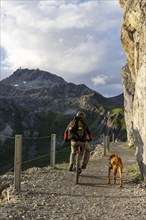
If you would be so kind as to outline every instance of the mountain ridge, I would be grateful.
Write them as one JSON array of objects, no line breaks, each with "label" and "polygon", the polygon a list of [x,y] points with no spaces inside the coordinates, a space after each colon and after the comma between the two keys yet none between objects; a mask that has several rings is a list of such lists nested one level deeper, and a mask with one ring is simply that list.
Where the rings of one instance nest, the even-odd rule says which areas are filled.
[{"label": "mountain ridge", "polygon": [[[69,85],[73,87],[73,86],[82,87],[81,89],[86,88],[86,89],[99,94],[96,90],[91,89],[84,84],[76,84],[69,82],[65,81],[62,77],[56,75],[49,72],[37,69],[27,69],[29,68],[21,69],[22,68],[18,69],[11,75],[5,79],[1,80],[0,82],[2,86],[12,86],[12,88],[14,87],[23,88],[23,85],[26,89],[28,87],[35,86],[35,84],[39,85],[43,85],[43,86],[47,85],[47,87],[51,85],[51,86],[55,87],[57,85]],[[115,97],[117,97],[122,94],[120,94],[113,97],[108,98],[106,99],[111,99]],[[29,82],[31,84],[28,86]],[[99,95],[103,96],[105,98],[102,94]],[[52,82],[52,86],[51,84]]]},{"label": "mountain ridge", "polygon": [[[40,71],[42,70],[17,69],[9,78],[5,79],[0,82],[1,91],[0,104],[0,114],[1,118],[0,125],[0,132],[6,136],[13,136],[16,134],[21,134],[25,137],[33,137],[37,135],[39,137],[49,136],[54,133],[61,138],[57,142],[58,146],[65,146],[63,139],[63,133],[71,118],[80,110],[85,112],[86,116],[86,121],[93,135],[93,141],[98,142],[102,133],[110,135],[114,132],[116,138],[123,140],[125,140],[126,136],[123,105],[122,100],[122,95],[111,98],[106,98],[97,92],[89,88],[83,84],[76,85],[76,84],[67,82],[62,78],[48,72]],[[34,144],[24,143],[25,154],[26,158],[33,147],[38,154],[40,151],[40,147],[43,143],[32,143]],[[1,139],[2,146],[2,150],[6,155],[9,154],[10,148],[13,153],[13,147],[8,139]],[[0,156],[1,164],[5,163],[4,157]],[[42,150],[46,153],[45,144]]]},{"label": "mountain ridge", "polygon": [[[0,82],[1,90],[1,96],[6,98],[10,98],[16,103],[22,106],[26,106],[32,101],[34,106],[36,105],[37,108],[46,106],[50,105],[53,107],[49,108],[54,111],[57,111],[56,107],[52,108],[55,106],[55,100],[60,100],[60,104],[64,103],[65,107],[69,107],[68,103],[72,104],[71,106],[75,105],[80,106],[79,97],[83,102],[83,98],[80,97],[86,95],[93,94],[95,95],[90,96],[90,100],[95,103],[96,101],[96,105],[101,102],[104,106],[106,102],[113,108],[121,105],[117,102],[118,96],[115,98],[107,98],[103,96],[97,92],[87,87],[86,85],[82,84],[77,85],[73,83],[68,83],[62,78],[54,74],[44,71],[38,69],[34,70],[34,69],[30,70],[26,68],[27,69],[19,69],[14,72],[9,78],[4,79]],[[60,107],[59,110],[60,112]]]}]

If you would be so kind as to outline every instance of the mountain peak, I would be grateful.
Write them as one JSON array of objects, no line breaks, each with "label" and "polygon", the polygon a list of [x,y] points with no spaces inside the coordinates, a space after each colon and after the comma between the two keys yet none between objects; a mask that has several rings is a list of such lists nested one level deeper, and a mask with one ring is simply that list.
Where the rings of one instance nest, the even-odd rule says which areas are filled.
[{"label": "mountain peak", "polygon": [[43,71],[44,70],[34,69],[26,69],[28,68],[23,69],[19,68],[21,69],[18,69],[9,77],[3,80],[3,82],[7,83],[13,86],[16,85],[28,83],[35,84],[41,84],[39,83],[48,84],[65,84],[67,83],[63,78],[49,72]]}]

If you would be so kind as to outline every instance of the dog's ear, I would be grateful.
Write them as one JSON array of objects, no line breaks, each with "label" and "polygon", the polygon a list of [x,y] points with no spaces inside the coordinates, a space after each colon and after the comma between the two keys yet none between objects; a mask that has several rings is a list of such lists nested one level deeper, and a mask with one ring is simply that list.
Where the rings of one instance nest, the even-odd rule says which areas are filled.
[{"label": "dog's ear", "polygon": [[112,156],[112,155],[107,159],[110,160],[111,160]]},{"label": "dog's ear", "polygon": [[115,157],[115,154],[113,154],[107,159],[110,160],[114,157]]}]

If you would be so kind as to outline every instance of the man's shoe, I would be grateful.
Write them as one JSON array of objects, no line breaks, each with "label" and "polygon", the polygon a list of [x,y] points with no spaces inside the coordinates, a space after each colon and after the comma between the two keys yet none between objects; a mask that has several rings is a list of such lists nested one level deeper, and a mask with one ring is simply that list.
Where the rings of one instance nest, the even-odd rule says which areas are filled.
[{"label": "man's shoe", "polygon": [[73,169],[73,165],[71,165],[68,167],[68,171],[72,171],[70,172],[75,171]]},{"label": "man's shoe", "polygon": [[82,165],[81,169],[86,169],[86,165]]}]

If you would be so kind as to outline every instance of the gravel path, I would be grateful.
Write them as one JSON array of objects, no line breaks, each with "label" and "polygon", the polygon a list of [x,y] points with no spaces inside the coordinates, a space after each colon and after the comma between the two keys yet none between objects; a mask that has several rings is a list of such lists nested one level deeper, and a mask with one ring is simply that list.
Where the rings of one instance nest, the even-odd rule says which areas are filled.
[{"label": "gravel path", "polygon": [[[130,182],[131,176],[126,174],[126,169],[134,163],[136,163],[133,150],[123,147],[121,142],[116,148],[119,156],[122,158],[124,167],[123,178],[123,188],[119,188],[119,177],[116,185],[107,185],[108,156],[103,156],[101,146],[96,147],[99,148],[90,160],[87,169],[82,172],[79,181],[79,185],[75,185],[74,178],[74,173],[70,172],[63,168],[54,170],[51,171],[49,167],[40,169],[32,169],[24,175],[20,194],[15,192],[15,197],[17,194],[17,200],[10,200],[10,202],[0,204],[0,220],[5,220],[9,219],[18,220],[24,219],[29,220],[98,220],[115,219],[122,220],[142,220],[146,219],[146,188],[140,186]],[[115,142],[110,150],[112,153],[117,145]]]}]

